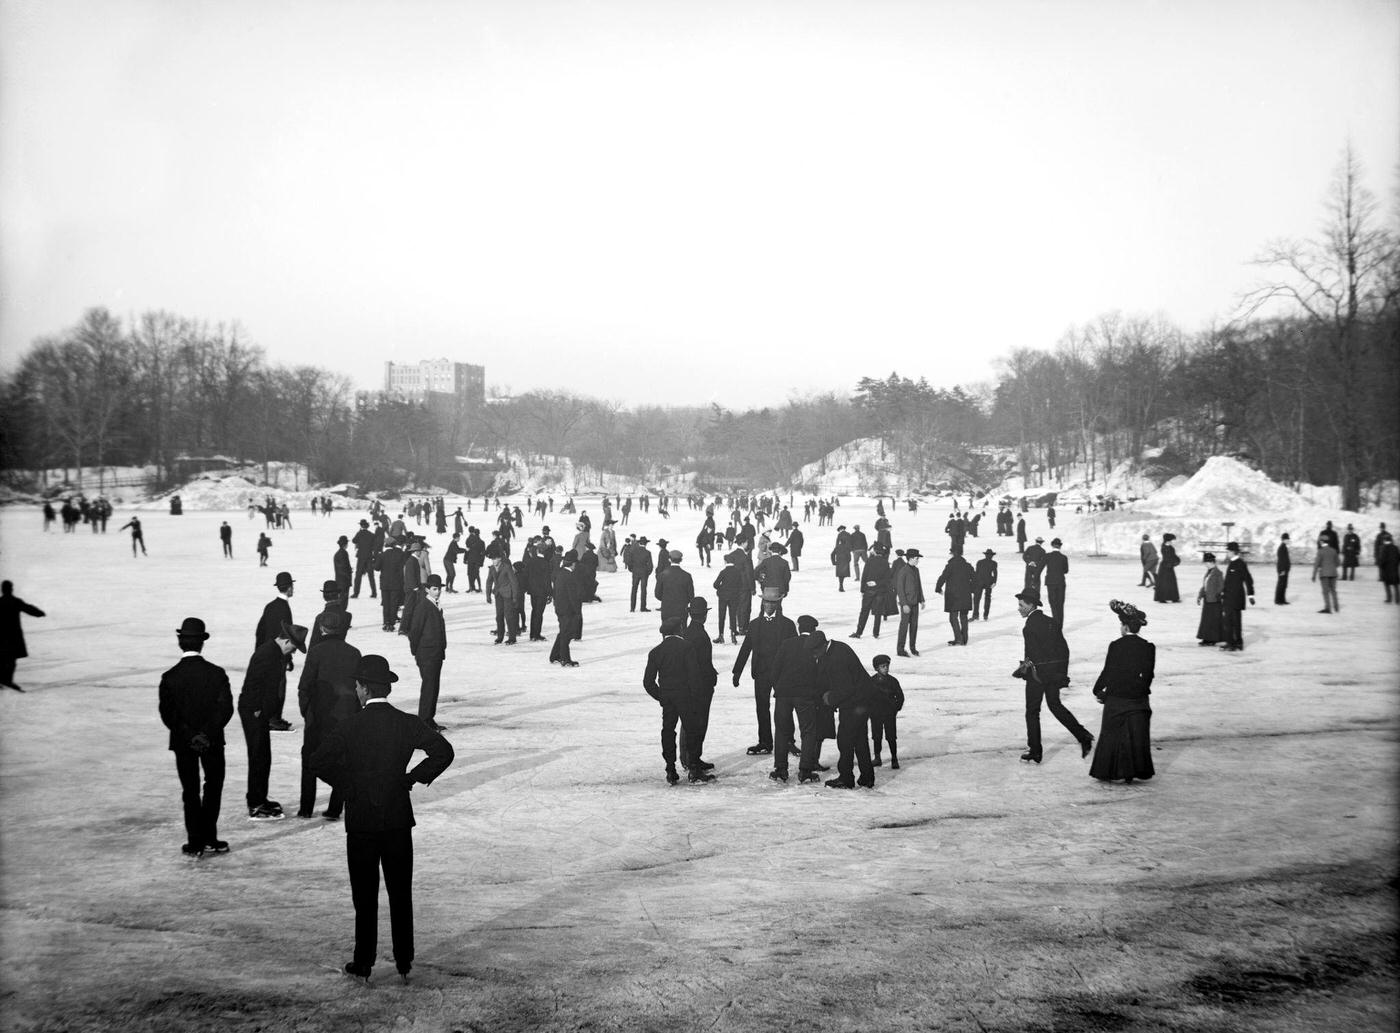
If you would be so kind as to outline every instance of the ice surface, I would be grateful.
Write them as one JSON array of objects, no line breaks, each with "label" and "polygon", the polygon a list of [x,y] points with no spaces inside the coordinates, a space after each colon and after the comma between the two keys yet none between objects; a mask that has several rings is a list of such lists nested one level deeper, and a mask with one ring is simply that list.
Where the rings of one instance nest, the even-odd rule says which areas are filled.
[{"label": "ice surface", "polygon": [[[1131,787],[1095,784],[1070,737],[1045,714],[1046,763],[1024,766],[1023,684],[1008,677],[1023,652],[1012,597],[1020,581],[1014,541],[992,535],[967,541],[970,554],[994,548],[1002,567],[990,622],[972,624],[969,648],[951,648],[934,582],[946,553],[945,507],[931,504],[891,513],[896,543],[925,551],[921,658],[894,660],[909,699],[900,721],[901,771],[879,768],[873,793],[770,783],[770,759],[744,755],[755,736],[751,682],[729,685],[736,646],[714,647],[720,675],[706,750],[720,778],[713,786],[667,788],[662,779],[658,710],[639,685],[646,651],[657,641],[655,614],[628,613],[626,574],[600,575],[601,602],[587,607],[575,671],[547,664],[548,644],[495,647],[483,596],[447,596],[449,646],[440,711],[458,760],[433,786],[415,791],[417,985],[394,988],[385,904],[374,989],[355,989],[334,971],[349,957],[352,930],[342,828],[319,820],[251,825],[240,813],[247,761],[236,720],[231,726],[221,835],[233,845],[227,857],[185,860],[178,783],[155,706],[158,678],[177,658],[173,631],[187,614],[209,622],[208,658],[228,668],[236,695],[276,570],[294,572],[296,619],[313,617],[338,534],[354,532],[360,512],[294,513],[295,531],[273,531],[272,566],[259,568],[251,547],[264,523],[241,510],[142,513],[150,557],[133,559],[119,510],[108,535],[43,533],[37,507],[0,510],[0,565],[20,595],[49,614],[24,620],[30,654],[16,676],[26,695],[0,690],[0,781],[4,806],[0,951],[6,1029],[674,1029],[1095,1028],[1070,1007],[1138,1020],[1185,1027],[1220,1004],[1189,988],[1224,966],[1269,972],[1321,953],[1375,967],[1393,930],[1398,606],[1385,606],[1372,568],[1340,586],[1342,614],[1323,618],[1305,572],[1295,574],[1291,608],[1271,607],[1273,573],[1256,562],[1259,604],[1245,615],[1247,651],[1233,656],[1195,645],[1194,572],[1181,568],[1182,606],[1152,605],[1132,559],[1092,559],[1093,522],[1061,516],[1071,568],[1066,631],[1074,657],[1066,705],[1095,733],[1099,709],[1088,692],[1117,625],[1106,602],[1120,596],[1146,607],[1158,652],[1153,731],[1159,778]],[[813,613],[834,638],[853,630],[859,596],[838,593],[827,561],[833,530],[806,525],[808,544],[787,610]],[[354,645],[385,654],[403,677],[390,701],[414,710],[419,684],[403,638],[380,632],[376,601],[352,600]],[[670,520],[634,511],[628,532],[684,542],[685,563],[706,595],[719,567],[697,571],[692,543],[702,515],[679,505]],[[1395,1015],[1388,981],[1371,1000],[1365,982],[1334,987],[1327,1008],[1372,1002],[1329,1028],[1391,1028]],[[273,735],[272,796],[296,800],[300,731]],[[862,660],[896,650],[892,625],[853,644]],[[873,524],[870,500],[844,499],[836,522]],[[235,527],[234,560],[221,559],[217,528],[225,518]],[[1052,537],[1041,510],[1030,513],[1031,534]],[[436,564],[447,539],[425,525]]]}]

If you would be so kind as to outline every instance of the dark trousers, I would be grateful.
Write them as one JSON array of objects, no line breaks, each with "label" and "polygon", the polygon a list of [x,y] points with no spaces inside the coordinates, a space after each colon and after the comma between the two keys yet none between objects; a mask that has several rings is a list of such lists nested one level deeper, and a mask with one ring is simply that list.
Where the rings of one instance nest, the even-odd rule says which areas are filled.
[{"label": "dark trousers", "polygon": [[781,697],[774,700],[774,768],[785,776],[788,771],[789,746],[793,742],[794,724],[801,737],[801,754],[799,758],[799,773],[814,772],[819,754],[821,741],[817,732],[817,705],[815,699],[808,697]]},{"label": "dark trousers", "polygon": [[718,608],[717,639],[723,639],[724,629],[727,614],[729,625],[729,631],[731,638],[737,637],[738,619],[737,613],[738,607],[737,601],[727,601],[720,596],[717,604]]},{"label": "dark trousers", "polygon": [[760,682],[755,679],[754,686],[754,691],[758,737],[758,745],[771,748],[773,744],[773,725],[770,704],[772,689],[771,683],[767,681]]},{"label": "dark trousers", "polygon": [[570,652],[570,644],[576,635],[581,629],[581,615],[574,615],[566,618],[559,617],[559,629],[552,647],[550,655],[550,661],[568,662],[572,660]]},{"label": "dark trousers", "polygon": [[743,594],[737,602],[738,618],[738,629],[740,634],[746,634],[752,613],[752,604],[753,596],[750,594]]},{"label": "dark trousers", "polygon": [[422,598],[424,590],[420,587],[412,590],[405,590],[403,597],[403,606],[399,629],[399,634],[407,636],[412,623],[414,613]]},{"label": "dark trousers", "polygon": [[[222,543],[223,555],[227,558],[233,558],[231,543],[226,541]],[[95,533],[98,527],[94,521],[93,530]]]},{"label": "dark trousers", "polygon": [[496,622],[496,641],[501,642],[504,637],[513,643],[516,639],[519,631],[518,610],[515,598],[505,599],[498,592],[495,596]]},{"label": "dark trousers", "polygon": [[381,598],[383,618],[383,626],[385,630],[392,630],[398,618],[398,610],[403,600],[403,591],[399,590],[384,588],[380,594]]},{"label": "dark trousers", "polygon": [[948,612],[947,616],[954,635],[953,643],[968,644],[968,610],[958,610]]},{"label": "dark trousers", "polygon": [[455,586],[456,568],[455,563],[450,563],[444,562],[444,571],[445,577],[444,590],[450,592],[455,591]]},{"label": "dark trousers", "polygon": [[645,611],[649,609],[647,605],[647,583],[650,577],[650,572],[638,573],[633,572],[629,599],[631,611],[636,612],[640,600],[640,610]]},{"label": "dark trousers", "polygon": [[1221,616],[1224,635],[1224,644],[1243,648],[1242,633],[1242,611],[1229,606],[1222,606]]},{"label": "dark trousers", "polygon": [[1050,687],[1029,677],[1026,681],[1026,718],[1028,751],[1038,758],[1042,752],[1040,714],[1042,698],[1052,714],[1081,744],[1092,739],[1091,734],[1079,724],[1072,714],[1060,701],[1061,686]]},{"label": "dark trousers", "polygon": [[379,877],[381,866],[389,901],[394,959],[400,971],[407,971],[414,958],[412,899],[413,846],[411,828],[374,832],[350,832],[346,837],[348,866],[355,912],[355,943],[353,963],[363,971],[371,969],[377,957]]},{"label": "dark trousers", "polygon": [[248,755],[248,768],[246,801],[250,811],[268,802],[268,789],[271,763],[270,734],[267,715],[255,717],[249,712],[240,711],[239,715],[245,737]]},{"label": "dark trousers", "polygon": [[[299,806],[299,813],[308,815],[314,812],[317,794],[317,778],[309,767],[308,761],[320,746],[325,737],[314,720],[308,720],[304,728],[303,741],[301,753],[301,772]],[[343,794],[340,789],[332,786],[326,812],[327,816],[339,816],[343,808]]]},{"label": "dark trousers", "polygon": [[897,641],[897,650],[903,652],[905,648],[907,635],[908,646],[912,651],[917,649],[917,638],[919,618],[919,612],[917,604],[911,604],[907,613],[901,609]]},{"label": "dark trousers", "polygon": [[696,693],[691,702],[691,720],[687,723],[683,722],[679,737],[679,752],[681,757],[687,760],[687,766],[693,765],[702,759],[705,738],[707,734],[710,710],[715,690],[711,688]]},{"label": "dark trousers", "polygon": [[547,602],[547,593],[542,591],[530,593],[529,635],[532,640],[542,637],[542,624]]},{"label": "dark trousers", "polygon": [[1341,573],[1341,579],[1355,581],[1356,566],[1355,562],[1350,564],[1344,564]]},{"label": "dark trousers", "polygon": [[681,766],[690,768],[699,755],[690,754],[687,748],[694,739],[692,731],[697,729],[697,706],[693,697],[676,693],[664,694],[660,701],[662,709],[661,744],[662,757],[668,769],[674,768],[678,762],[677,728],[680,727],[680,742],[679,761]]},{"label": "dark trousers", "polygon": [[1052,622],[1057,629],[1063,631],[1064,615],[1064,604],[1066,585],[1046,583],[1046,587]]},{"label": "dark trousers", "polygon": [[857,635],[863,634],[868,619],[873,613],[873,636],[878,637],[883,616],[884,601],[881,594],[863,593],[861,608],[856,631]]},{"label": "dark trousers", "polygon": [[881,751],[882,739],[888,742],[890,756],[892,760],[897,759],[897,713],[891,712],[886,714],[875,713],[871,715],[869,722],[874,755],[878,757]]},{"label": "dark trousers", "polygon": [[989,618],[990,605],[992,596],[992,586],[975,587],[973,600],[972,615],[974,620],[981,609],[981,618],[985,620]]},{"label": "dark trousers", "polygon": [[0,685],[11,686],[14,682],[14,676],[17,658],[9,656],[4,656],[0,658]]},{"label": "dark trousers", "polygon": [[[221,797],[225,773],[225,760],[223,748],[211,746],[202,753],[187,749],[174,749],[177,772],[181,783],[183,810],[188,843],[197,847],[211,846],[217,839],[217,826],[221,805]],[[200,785],[200,769],[202,765],[204,776],[203,794]]]},{"label": "dark trousers", "polygon": [[377,593],[376,581],[372,564],[372,558],[367,555],[357,557],[352,591],[354,596],[359,596],[364,578],[368,578],[371,597],[376,597]]},{"label": "dark trousers", "polygon": [[474,564],[469,562],[467,565],[468,579],[468,591],[481,591],[480,569],[480,564]]},{"label": "dark trousers", "polygon": [[1286,596],[1289,575],[1289,571],[1279,572],[1276,588],[1274,600],[1275,605],[1282,605],[1287,603]]},{"label": "dark trousers", "polygon": [[874,786],[874,774],[869,741],[869,721],[865,715],[848,716],[843,709],[840,715],[836,738],[839,751],[837,770],[840,780],[848,784],[854,783],[854,768],[859,765],[859,785]]},{"label": "dark trousers", "polygon": [[434,720],[440,689],[441,670],[445,659],[441,657],[430,659],[419,658],[417,662],[422,681],[418,709],[418,715],[424,722]]}]

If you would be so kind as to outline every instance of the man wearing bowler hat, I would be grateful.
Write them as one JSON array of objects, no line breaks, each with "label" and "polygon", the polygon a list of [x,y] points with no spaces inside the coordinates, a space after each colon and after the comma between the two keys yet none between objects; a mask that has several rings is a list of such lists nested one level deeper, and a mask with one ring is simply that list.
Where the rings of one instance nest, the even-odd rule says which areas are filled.
[{"label": "man wearing bowler hat", "polygon": [[1092,750],[1094,738],[1060,701],[1060,690],[1071,681],[1068,675],[1069,649],[1061,631],[1041,609],[1039,593],[1030,587],[1016,595],[1021,616],[1026,619],[1023,631],[1025,657],[1012,675],[1026,682],[1026,719],[1028,750],[1021,757],[1021,761],[1041,763],[1042,751],[1040,728],[1040,708],[1043,699],[1050,711],[1080,744],[1082,757],[1087,757]]},{"label": "man wearing bowler hat", "polygon": [[1044,581],[1051,613],[1051,618],[1057,628],[1063,631],[1064,621],[1064,606],[1068,565],[1067,559],[1060,550],[1063,543],[1057,536],[1050,541],[1051,551],[1045,555],[1043,562]]},{"label": "man wearing bowler hat", "polygon": [[984,550],[984,557],[975,565],[973,605],[969,620],[974,621],[979,619],[978,612],[981,608],[981,619],[986,620],[989,616],[993,587],[997,584],[998,566],[994,558],[995,552],[991,548]]},{"label": "man wearing bowler hat", "polygon": [[284,624],[276,637],[258,646],[250,659],[237,707],[248,750],[248,775],[247,804],[250,818],[257,820],[280,819],[283,815],[281,804],[268,798],[268,784],[271,764],[270,721],[279,692],[285,695],[286,662],[293,650],[306,651],[307,628],[298,625]]},{"label": "man wearing bowler hat", "polygon": [[[294,581],[289,572],[283,571],[277,573],[274,584],[279,594],[266,605],[255,631],[255,649],[278,636],[283,626],[293,624],[293,618],[289,600],[294,596]],[[276,731],[290,731],[294,727],[283,718],[285,695],[285,678],[276,699],[270,716],[269,729]],[[285,670],[291,671],[294,665],[289,655],[285,660]]]},{"label": "man wearing bowler hat", "polygon": [[[200,857],[206,849],[220,854],[228,851],[228,844],[217,837],[217,827],[225,772],[224,731],[234,712],[229,680],[225,671],[201,657],[204,644],[210,637],[201,618],[187,617],[176,632],[177,642],[182,654],[180,661],[162,675],[159,687],[159,713],[169,732],[169,748],[175,755],[177,773],[180,780],[187,841],[181,848],[187,856]],[[204,773],[203,794],[200,789],[200,768]]]},{"label": "man wearing bowler hat", "polygon": [[308,650],[316,646],[325,635],[324,626],[326,618],[333,613],[339,614],[345,618],[343,630],[347,633],[353,622],[353,615],[346,610],[347,603],[343,600],[340,585],[335,580],[325,580],[322,587],[323,609],[313,622],[308,643]]},{"label": "man wearing bowler hat", "polygon": [[[415,784],[431,784],[454,760],[454,749],[442,735],[420,720],[388,704],[387,697],[397,678],[382,655],[364,655],[355,671],[356,692],[362,707],[339,724],[310,758],[310,770],[344,795],[347,857],[355,915],[355,945],[352,960],[342,968],[347,975],[368,981],[377,955],[379,877],[381,868],[389,901],[394,960],[398,973],[406,983],[415,956],[412,906],[413,816],[410,792]],[[427,754],[410,772],[405,770],[416,749]]]},{"label": "man wearing bowler hat", "polygon": [[[309,646],[298,687],[298,704],[304,722],[301,787],[297,818],[313,817],[317,791],[316,778],[309,765],[309,759],[342,721],[359,709],[354,676],[361,658],[361,651],[344,641],[349,625],[349,615],[337,609],[329,609],[318,618],[322,635],[319,642]],[[339,819],[343,805],[342,794],[333,789],[323,817],[332,821]]]},{"label": "man wearing bowler hat", "polygon": [[347,605],[353,578],[353,567],[347,549],[349,538],[342,534],[337,540],[337,549],[333,556],[333,567],[334,579],[339,587],[342,605]]},{"label": "man wearing bowler hat", "polygon": [[[922,554],[916,547],[906,550],[903,563],[893,577],[893,586],[900,615],[897,639],[897,653],[902,656],[918,656],[917,641],[919,613],[925,606],[925,598],[922,592],[921,577],[918,567]],[[908,652],[904,651],[907,638]]]},{"label": "man wearing bowler hat", "polygon": [[422,680],[418,712],[420,719],[436,732],[443,728],[435,720],[436,709],[440,688],[441,672],[445,657],[445,621],[441,607],[441,599],[443,583],[439,575],[431,574],[424,583],[422,600],[414,613],[412,626],[408,631],[410,650],[418,665]]}]

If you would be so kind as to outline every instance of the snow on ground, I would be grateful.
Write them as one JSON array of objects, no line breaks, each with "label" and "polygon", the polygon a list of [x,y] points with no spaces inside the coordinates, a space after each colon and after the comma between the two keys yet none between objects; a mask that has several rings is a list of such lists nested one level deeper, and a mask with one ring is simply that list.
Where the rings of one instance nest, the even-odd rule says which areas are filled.
[{"label": "snow on ground", "polygon": [[[1088,692],[1116,627],[1107,600],[1138,599],[1158,648],[1153,731],[1158,777],[1149,784],[1104,786],[1091,780],[1073,742],[1047,713],[1045,764],[1024,765],[1023,685],[1008,676],[1022,654],[1014,544],[994,536],[968,542],[997,550],[1003,571],[990,622],[973,624],[969,648],[950,648],[934,585],[944,552],[942,507],[892,513],[897,544],[926,551],[922,658],[895,660],[909,700],[900,720],[901,771],[879,768],[874,792],[771,783],[768,758],[744,755],[755,736],[751,683],[729,684],[736,646],[715,646],[720,679],[706,749],[720,779],[711,786],[666,788],[658,744],[659,711],[639,685],[646,651],[657,641],[655,614],[628,613],[626,574],[601,575],[601,603],[587,607],[575,671],[547,664],[548,644],[494,647],[482,596],[447,596],[449,646],[440,711],[458,760],[433,786],[415,790],[415,984],[400,988],[391,974],[387,905],[381,902],[380,961],[370,990],[349,984],[335,971],[350,955],[352,929],[342,827],[317,820],[251,824],[241,814],[247,760],[236,719],[230,727],[222,832],[233,852],[192,862],[183,857],[178,783],[155,707],[159,674],[177,660],[173,631],[187,614],[209,621],[208,658],[228,668],[236,695],[276,570],[294,572],[296,619],[309,622],[339,534],[354,531],[359,514],[298,515],[295,530],[274,532],[273,566],[259,569],[251,547],[262,524],[238,510],[145,515],[149,557],[132,559],[126,535],[43,533],[37,510],[0,511],[0,566],[19,594],[49,614],[24,620],[30,653],[17,677],[29,692],[0,694],[0,784],[4,805],[0,963],[6,1030],[593,1030],[722,1029],[726,1030],[1391,1029],[1395,1026],[1397,621],[1370,569],[1340,587],[1342,614],[1319,617],[1314,587],[1295,578],[1294,607],[1271,607],[1272,575],[1256,563],[1259,604],[1245,615],[1247,651],[1234,655],[1197,647],[1187,571],[1182,605],[1151,605],[1133,560],[1086,558],[1082,522],[1065,521],[1072,543],[1067,631],[1074,658],[1066,705],[1095,732],[1099,709]],[[859,596],[838,593],[826,562],[833,529],[812,527],[787,610],[813,613],[834,637],[853,628]],[[377,602],[352,600],[354,645],[385,654],[402,677],[390,701],[414,710],[418,682],[403,638],[379,631]],[[273,735],[272,795],[295,810],[300,731]],[[671,520],[635,513],[627,532],[691,542],[701,515],[680,506]],[[864,661],[895,646],[890,628],[852,644]],[[837,523],[874,523],[869,501],[843,500]],[[221,559],[216,528],[225,517],[235,527],[234,560]],[[706,593],[717,570],[697,571],[691,547],[685,561]],[[435,562],[447,539],[429,532]]]}]

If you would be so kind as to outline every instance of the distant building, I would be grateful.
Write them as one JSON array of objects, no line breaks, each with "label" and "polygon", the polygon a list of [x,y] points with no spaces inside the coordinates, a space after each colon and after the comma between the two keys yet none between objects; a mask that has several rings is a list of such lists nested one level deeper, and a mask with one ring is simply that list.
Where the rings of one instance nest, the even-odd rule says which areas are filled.
[{"label": "distant building", "polygon": [[454,395],[462,408],[475,408],[485,404],[484,366],[453,362],[445,359],[423,360],[416,363],[397,363],[390,361],[385,363],[384,393],[414,401],[428,401],[431,394]]},{"label": "distant building", "polygon": [[385,362],[384,387],[379,391],[361,391],[356,393],[356,408],[362,411],[374,408],[385,401],[400,401],[424,404],[435,413],[459,421],[476,413],[485,405],[485,366],[455,362],[444,358],[410,363]]}]

